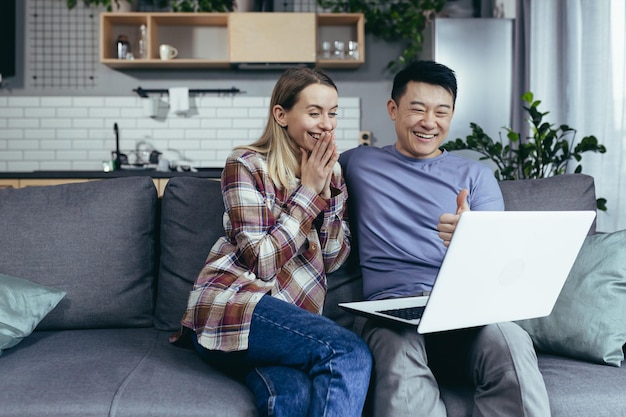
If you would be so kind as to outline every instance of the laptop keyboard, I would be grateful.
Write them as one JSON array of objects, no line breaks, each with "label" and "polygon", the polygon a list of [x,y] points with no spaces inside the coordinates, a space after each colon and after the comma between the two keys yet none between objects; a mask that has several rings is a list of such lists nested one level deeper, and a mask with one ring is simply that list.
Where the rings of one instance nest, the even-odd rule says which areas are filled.
[{"label": "laptop keyboard", "polygon": [[395,309],[378,311],[378,313],[384,314],[403,319],[408,320],[420,319],[422,315],[425,308],[423,305],[418,307],[411,307]]}]

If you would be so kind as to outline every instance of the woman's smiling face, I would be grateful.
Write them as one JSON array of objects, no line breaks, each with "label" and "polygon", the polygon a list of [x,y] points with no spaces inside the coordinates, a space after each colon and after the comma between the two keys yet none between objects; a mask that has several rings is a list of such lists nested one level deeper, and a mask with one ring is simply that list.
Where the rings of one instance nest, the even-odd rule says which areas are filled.
[{"label": "woman's smiling face", "polygon": [[338,94],[336,90],[330,86],[319,84],[311,84],[302,90],[299,95],[298,100],[290,110],[286,111],[279,111],[275,116],[280,125],[286,126],[287,132],[290,138],[300,147],[310,152],[322,133],[333,131],[336,127],[337,123],[336,114],[338,107]]},{"label": "woman's smiling face", "polygon": [[447,137],[454,110],[453,95],[441,86],[420,82],[411,81],[407,84],[405,93],[401,97],[398,103],[391,99],[387,104],[389,115],[394,122],[397,137],[396,146],[399,152],[407,156],[418,159],[432,158],[441,154],[440,147]]}]

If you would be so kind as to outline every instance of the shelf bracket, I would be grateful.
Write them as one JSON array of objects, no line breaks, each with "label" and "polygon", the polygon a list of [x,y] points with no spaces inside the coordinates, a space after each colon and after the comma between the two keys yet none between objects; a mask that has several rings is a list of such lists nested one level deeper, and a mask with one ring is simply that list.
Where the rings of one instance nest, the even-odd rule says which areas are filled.
[{"label": "shelf bracket", "polygon": [[[194,95],[201,94],[217,94],[221,95],[228,94],[238,94],[242,92],[238,89],[234,87],[228,89],[189,89],[189,93]],[[161,95],[170,93],[168,89],[144,89],[140,86],[135,89],[131,90],[139,96],[143,98],[149,97],[149,94],[161,94]]]}]

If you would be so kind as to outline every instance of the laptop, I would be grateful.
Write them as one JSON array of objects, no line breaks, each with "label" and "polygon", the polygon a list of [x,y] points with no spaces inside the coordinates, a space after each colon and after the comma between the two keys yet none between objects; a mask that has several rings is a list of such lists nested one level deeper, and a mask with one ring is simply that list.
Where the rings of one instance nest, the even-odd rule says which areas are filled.
[{"label": "laptop", "polygon": [[431,292],[427,295],[368,301],[340,303],[340,307],[354,314],[398,324],[416,326],[419,333],[427,333],[473,327],[500,322],[513,321],[548,316],[552,310],[596,215],[594,211],[470,211],[462,213]]}]

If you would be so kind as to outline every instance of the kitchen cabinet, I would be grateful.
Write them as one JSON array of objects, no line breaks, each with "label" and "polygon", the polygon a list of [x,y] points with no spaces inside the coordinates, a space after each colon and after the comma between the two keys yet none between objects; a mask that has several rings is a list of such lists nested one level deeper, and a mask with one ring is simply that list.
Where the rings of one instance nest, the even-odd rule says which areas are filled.
[{"label": "kitchen cabinet", "polygon": [[[130,13],[101,13],[100,18],[100,59],[102,63],[116,69],[145,68],[179,69],[184,68],[229,68],[236,65],[257,64],[309,64],[324,68],[357,68],[365,62],[364,19],[361,13],[263,13],[259,12],[241,13],[154,13],[134,12]],[[134,59],[117,59],[116,41],[121,34],[128,38]],[[342,41],[346,50],[343,57],[332,54],[326,58],[320,51],[324,41],[333,45],[334,41]],[[141,60],[137,55],[140,25],[146,25],[146,43],[147,56]],[[173,45],[179,52],[174,59],[161,60],[159,54],[160,44]],[[357,53],[350,57],[347,50],[349,41],[357,42]]]},{"label": "kitchen cabinet", "polygon": [[19,180],[15,179],[0,179],[0,189],[5,188],[19,188]]}]

